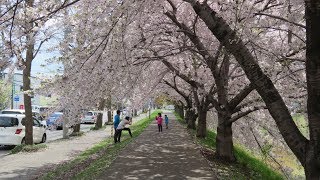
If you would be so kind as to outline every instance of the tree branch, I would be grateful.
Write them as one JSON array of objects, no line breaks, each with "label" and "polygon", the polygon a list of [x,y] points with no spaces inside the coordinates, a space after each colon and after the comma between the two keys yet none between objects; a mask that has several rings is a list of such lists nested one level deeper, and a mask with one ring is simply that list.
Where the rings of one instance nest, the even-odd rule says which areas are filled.
[{"label": "tree branch", "polygon": [[245,116],[249,114],[258,110],[264,109],[268,109],[267,108],[266,106],[258,106],[260,107],[255,107],[244,112],[239,113],[236,115],[230,118],[231,119],[227,122],[232,123]]},{"label": "tree branch", "polygon": [[232,111],[249,95],[254,89],[254,87],[250,82],[250,84],[246,86],[233,98],[232,99],[228,104],[229,109]]},{"label": "tree branch", "polygon": [[281,20],[292,24],[302,28],[306,29],[306,26],[295,22],[292,22],[282,17],[269,14],[264,14],[266,13],[257,12],[259,13],[255,13],[255,15],[259,15],[271,17],[272,18]]}]

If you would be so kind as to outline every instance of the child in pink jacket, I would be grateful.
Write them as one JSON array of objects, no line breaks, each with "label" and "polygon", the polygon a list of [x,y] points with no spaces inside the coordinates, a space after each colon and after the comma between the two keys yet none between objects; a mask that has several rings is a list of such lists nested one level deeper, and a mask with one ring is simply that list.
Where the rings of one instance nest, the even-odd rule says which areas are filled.
[{"label": "child in pink jacket", "polygon": [[157,115],[156,119],[158,126],[159,133],[160,132],[162,132],[162,125],[163,119],[160,112],[159,114],[158,112],[158,117]]}]

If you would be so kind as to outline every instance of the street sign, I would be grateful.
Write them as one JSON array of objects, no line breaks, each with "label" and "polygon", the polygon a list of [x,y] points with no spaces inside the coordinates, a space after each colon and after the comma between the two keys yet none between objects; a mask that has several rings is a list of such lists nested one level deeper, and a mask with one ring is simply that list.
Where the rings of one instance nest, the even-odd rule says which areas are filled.
[{"label": "street sign", "polygon": [[19,96],[18,95],[14,97],[14,101],[19,101]]}]

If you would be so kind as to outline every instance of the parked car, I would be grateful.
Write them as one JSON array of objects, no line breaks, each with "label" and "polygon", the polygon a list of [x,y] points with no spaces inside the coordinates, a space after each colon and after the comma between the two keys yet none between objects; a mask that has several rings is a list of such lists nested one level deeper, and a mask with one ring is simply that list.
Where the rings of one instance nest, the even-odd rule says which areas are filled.
[{"label": "parked car", "polygon": [[[1,110],[1,114],[25,114],[25,109],[7,109],[2,111]],[[35,111],[32,111],[32,116],[34,117],[38,120],[45,126],[46,126],[46,123],[45,123],[43,118],[42,117],[39,112]]]},{"label": "parked car", "polygon": [[[25,142],[25,115],[21,114],[0,114],[0,145],[17,145],[24,144]],[[46,142],[47,137],[46,133],[46,129],[38,120],[34,118],[33,121],[33,139],[34,143],[42,143]]]},{"label": "parked car", "polygon": [[55,112],[51,114],[46,121],[47,125],[50,129],[53,129],[62,130],[63,126],[63,122],[62,117],[63,113],[61,112]]},{"label": "parked car", "polygon": [[88,112],[83,115],[82,115],[81,119],[81,123],[95,123],[97,118],[97,114],[99,113],[92,111],[88,111]]},{"label": "parked car", "polygon": [[175,110],[175,106],[173,105],[168,105],[164,108],[167,110]]}]

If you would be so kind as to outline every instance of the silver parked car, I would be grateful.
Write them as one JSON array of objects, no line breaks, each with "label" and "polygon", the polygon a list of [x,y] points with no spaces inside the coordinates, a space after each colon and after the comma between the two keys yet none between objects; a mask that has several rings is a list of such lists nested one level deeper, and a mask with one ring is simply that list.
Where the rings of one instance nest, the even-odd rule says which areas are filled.
[{"label": "silver parked car", "polygon": [[88,111],[88,112],[83,115],[82,115],[81,119],[81,123],[95,123],[97,118],[97,114],[99,113],[92,111]]}]

